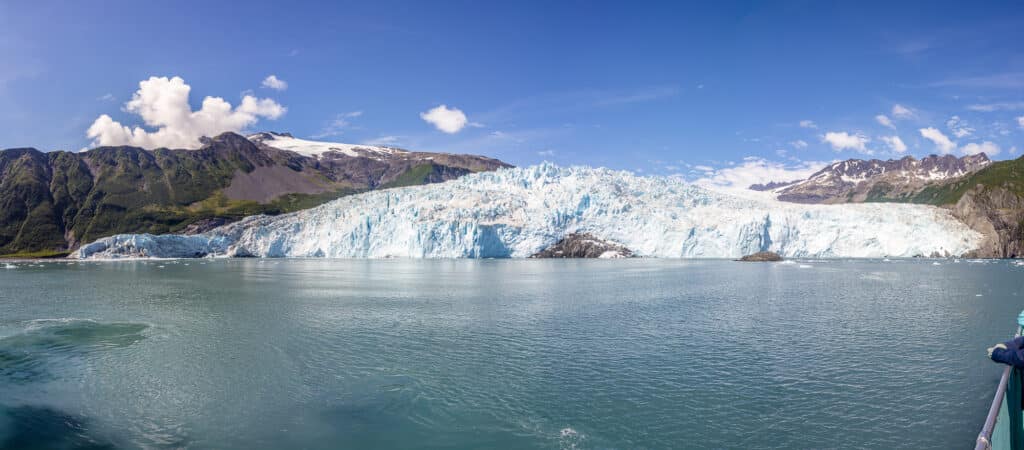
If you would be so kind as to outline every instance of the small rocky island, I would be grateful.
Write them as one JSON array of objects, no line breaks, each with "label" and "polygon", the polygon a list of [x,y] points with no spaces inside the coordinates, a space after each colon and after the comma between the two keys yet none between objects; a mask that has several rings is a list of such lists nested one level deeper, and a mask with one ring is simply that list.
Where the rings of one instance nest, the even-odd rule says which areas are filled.
[{"label": "small rocky island", "polygon": [[627,258],[635,256],[632,251],[619,244],[601,239],[587,233],[571,233],[553,245],[531,256],[531,258]]},{"label": "small rocky island", "polygon": [[781,261],[784,259],[778,254],[773,252],[767,251],[764,251],[744,256],[737,261],[752,262],[774,262]]}]

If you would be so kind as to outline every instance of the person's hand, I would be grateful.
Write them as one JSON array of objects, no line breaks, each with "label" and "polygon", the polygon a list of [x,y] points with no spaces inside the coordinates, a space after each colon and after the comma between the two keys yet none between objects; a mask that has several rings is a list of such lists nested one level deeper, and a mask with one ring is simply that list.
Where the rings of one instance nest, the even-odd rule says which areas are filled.
[{"label": "person's hand", "polygon": [[989,358],[991,358],[993,353],[995,349],[999,349],[1006,350],[1007,348],[1005,344],[1001,343],[987,349],[987,353]]}]

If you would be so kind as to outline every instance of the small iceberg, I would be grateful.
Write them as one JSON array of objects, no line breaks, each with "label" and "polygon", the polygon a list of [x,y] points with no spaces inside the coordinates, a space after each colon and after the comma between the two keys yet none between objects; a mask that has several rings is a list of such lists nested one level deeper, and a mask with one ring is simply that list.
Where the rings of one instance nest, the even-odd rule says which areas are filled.
[{"label": "small iceberg", "polygon": [[938,262],[933,262],[932,265],[936,266],[940,266],[942,264]]},{"label": "small iceberg", "polygon": [[17,266],[9,263],[5,263],[4,268],[7,269],[16,269],[19,267]]}]

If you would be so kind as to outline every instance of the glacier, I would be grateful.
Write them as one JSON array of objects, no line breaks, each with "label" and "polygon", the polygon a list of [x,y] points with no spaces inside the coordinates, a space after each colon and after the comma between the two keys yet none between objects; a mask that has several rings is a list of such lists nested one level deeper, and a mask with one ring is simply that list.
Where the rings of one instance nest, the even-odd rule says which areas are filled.
[{"label": "glacier", "polygon": [[163,257],[168,258],[216,256],[367,258],[526,258],[576,231],[619,243],[640,256],[674,258],[733,258],[761,251],[772,251],[787,257],[901,257],[962,254],[978,247],[982,237],[945,210],[931,206],[887,203],[827,205],[783,203],[766,193],[729,191],[699,186],[674,177],[644,176],[602,168],[562,167],[547,163],[533,166],[477,173],[444,183],[376,191],[346,197],[309,209],[279,216],[252,216],[198,235],[125,234],[104,238],[80,247],[71,258]]}]

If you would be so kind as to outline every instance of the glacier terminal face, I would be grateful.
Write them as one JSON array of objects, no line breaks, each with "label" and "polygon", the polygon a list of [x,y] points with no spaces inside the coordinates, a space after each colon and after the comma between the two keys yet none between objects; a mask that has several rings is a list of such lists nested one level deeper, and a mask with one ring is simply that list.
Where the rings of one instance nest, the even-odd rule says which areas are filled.
[{"label": "glacier terminal face", "polygon": [[670,177],[646,177],[613,170],[545,164],[475,174],[439,184],[384,190],[345,197],[314,208],[280,216],[256,216],[197,235],[116,235],[81,247],[71,257],[86,258],[232,256],[367,258],[454,258],[527,257],[550,246],[571,233],[584,233],[620,243],[639,256],[681,258],[734,258],[760,251],[771,251],[787,257],[859,257],[960,255],[977,247],[982,237],[941,208],[906,203],[821,205],[785,203],[757,193],[739,194],[713,190]]}]

